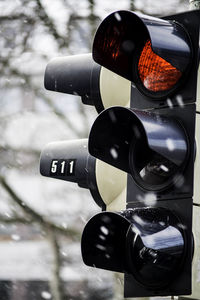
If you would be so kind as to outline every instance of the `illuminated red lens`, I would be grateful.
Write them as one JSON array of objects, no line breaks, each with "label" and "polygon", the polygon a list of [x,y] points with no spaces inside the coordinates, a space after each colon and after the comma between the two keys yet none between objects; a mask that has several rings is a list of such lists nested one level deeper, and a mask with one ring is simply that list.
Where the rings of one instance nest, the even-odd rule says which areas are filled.
[{"label": "illuminated red lens", "polygon": [[138,64],[138,69],[140,78],[146,88],[151,91],[155,92],[159,92],[168,90],[172,88],[177,82],[181,76],[182,74],[179,70],[174,67],[168,62],[153,52],[151,45],[151,41],[149,40],[148,40],[145,45],[141,53]]}]

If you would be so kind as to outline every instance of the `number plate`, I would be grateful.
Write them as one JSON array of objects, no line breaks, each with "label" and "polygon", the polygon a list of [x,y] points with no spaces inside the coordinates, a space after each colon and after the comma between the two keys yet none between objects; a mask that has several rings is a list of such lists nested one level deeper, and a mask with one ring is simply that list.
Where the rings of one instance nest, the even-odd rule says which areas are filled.
[{"label": "number plate", "polygon": [[68,160],[62,159],[53,159],[50,166],[50,174],[53,176],[73,176],[75,175],[75,171],[76,159],[66,159]]}]

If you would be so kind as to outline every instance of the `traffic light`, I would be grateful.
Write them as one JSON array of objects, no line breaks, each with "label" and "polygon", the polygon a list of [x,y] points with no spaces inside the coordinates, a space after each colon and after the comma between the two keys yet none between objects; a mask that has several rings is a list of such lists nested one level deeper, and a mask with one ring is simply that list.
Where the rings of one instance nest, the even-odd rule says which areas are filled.
[{"label": "traffic light", "polygon": [[98,113],[99,112],[113,105],[130,106],[130,98],[131,82],[128,80],[114,73],[94,62],[91,53],[87,54],[77,55],[62,57],[58,57],[51,60],[48,64],[45,71],[44,82],[45,88],[48,90],[81,96],[83,104],[94,105]]},{"label": "traffic light", "polygon": [[88,148],[91,155],[129,174],[127,185],[126,210],[115,212],[103,212],[93,217],[87,224],[83,232],[82,241],[82,254],[84,262],[88,265],[108,270],[125,273],[124,297],[170,296],[191,294],[191,267],[195,244],[192,232],[193,198],[193,177],[195,154],[195,132],[197,73],[199,62],[199,39],[200,11],[192,11],[162,18],[156,18],[129,11],[117,11],[108,16],[100,25],[95,36],[93,46],[93,57],[96,62],[106,68],[131,81],[131,102],[130,107],[111,107],[101,112],[95,121],[90,131]]},{"label": "traffic light", "polygon": [[88,139],[81,139],[79,140],[53,142],[46,145],[41,154],[40,161],[40,171],[41,175],[48,177],[77,183],[79,187],[89,189],[93,198],[98,206],[103,210],[114,209],[120,205],[120,209],[125,209],[126,201],[126,189],[127,175],[126,173],[95,158],[88,153]]}]

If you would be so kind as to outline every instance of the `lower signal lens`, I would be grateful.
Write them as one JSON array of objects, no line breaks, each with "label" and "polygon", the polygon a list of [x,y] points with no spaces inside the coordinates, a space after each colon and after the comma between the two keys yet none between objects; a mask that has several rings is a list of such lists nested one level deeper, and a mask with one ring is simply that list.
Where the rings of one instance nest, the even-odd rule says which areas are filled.
[{"label": "lower signal lens", "polygon": [[148,40],[145,45],[141,53],[138,64],[138,68],[139,76],[145,88],[153,92],[161,92],[166,91],[172,88],[178,81],[182,74],[182,73],[168,62],[153,52],[151,45],[151,41],[149,40]]},{"label": "lower signal lens", "polygon": [[153,208],[148,207],[144,208],[129,209],[121,213],[130,220],[131,224],[126,235],[126,258],[128,262],[129,271],[141,285],[148,286],[153,289],[158,290],[172,282],[177,274],[181,271],[182,264],[184,261],[185,249],[187,242],[183,229],[181,229],[182,224],[180,219],[170,211],[164,208]]}]

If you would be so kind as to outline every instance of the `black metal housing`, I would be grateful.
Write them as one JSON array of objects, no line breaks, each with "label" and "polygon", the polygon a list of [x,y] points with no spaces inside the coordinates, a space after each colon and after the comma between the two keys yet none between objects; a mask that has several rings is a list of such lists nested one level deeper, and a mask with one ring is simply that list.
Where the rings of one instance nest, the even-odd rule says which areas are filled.
[{"label": "black metal housing", "polygon": [[[200,11],[191,11],[175,15],[162,18],[157,18],[129,11],[116,11],[103,20],[96,33],[93,45],[93,57],[96,62],[104,66],[114,72],[132,81],[138,87],[133,91],[132,100],[132,107],[137,108],[159,107],[161,105],[168,105],[166,101],[169,95],[173,105],[177,105],[177,92],[180,91],[180,96],[184,103],[191,102],[196,95],[198,52],[198,36],[200,15]],[[145,43],[150,38],[153,51],[182,72],[182,76],[174,87],[164,92],[152,92],[145,88],[139,77],[137,68],[139,56]]]},{"label": "black metal housing", "polygon": [[77,55],[62,57],[58,57],[53,59],[48,63],[45,71],[44,80],[44,85],[47,90],[82,96],[81,97],[83,104],[94,105],[98,112],[102,111],[104,109],[101,98],[99,86],[99,81],[101,66],[94,62],[91,53],[87,54]]},{"label": "black metal housing", "polygon": [[137,110],[120,107],[112,107],[102,112],[95,121],[91,129],[89,139],[89,152],[94,156],[122,170],[131,174],[135,183],[135,193],[138,195],[143,195],[153,190],[157,195],[163,199],[168,199],[176,197],[192,197],[193,193],[193,176],[194,146],[193,142],[194,138],[195,114],[195,104],[190,106],[181,108],[177,107],[172,110],[168,109],[162,109],[151,112]]},{"label": "black metal housing", "polygon": [[[102,112],[97,118],[92,127],[89,138],[89,152],[96,157],[108,163],[129,173],[127,187],[127,209],[159,212],[158,217],[162,216],[161,207],[165,212],[165,217],[171,214],[176,216],[180,226],[180,231],[185,242],[181,258],[177,266],[173,265],[174,273],[168,273],[165,281],[163,276],[159,277],[163,270],[161,265],[149,267],[152,261],[151,254],[156,255],[154,252],[141,251],[141,239],[140,235],[144,235],[145,228],[150,229],[156,221],[156,213],[149,223],[149,228],[145,224],[144,219],[141,219],[141,228],[135,237],[134,226],[130,226],[126,234],[126,248],[120,245],[121,257],[126,253],[125,261],[119,257],[119,264],[122,264],[121,272],[125,273],[124,291],[126,297],[139,297],[185,295],[191,294],[191,267],[193,247],[192,234],[193,177],[195,148],[195,120],[197,80],[197,73],[199,65],[199,41],[200,11],[191,11],[171,16],[160,18],[155,18],[128,11],[118,11],[107,17],[99,26],[93,44],[93,56],[95,61],[114,72],[132,81],[131,96],[131,108],[113,107]],[[138,63],[141,52],[147,40],[151,40],[152,51],[183,73],[173,87],[165,91],[155,92],[146,89],[138,73]],[[97,265],[106,269],[106,260],[99,255]],[[118,262],[116,258],[109,266],[110,270],[115,270]],[[121,221],[119,217],[118,226],[116,220],[114,227],[117,231]],[[167,252],[161,260],[162,264],[168,256]],[[88,231],[92,230],[92,219]],[[112,226],[112,222],[108,222],[108,226]],[[138,255],[134,247],[140,251]],[[95,250],[92,258],[96,258]],[[127,240],[130,247],[128,252]],[[140,261],[145,257],[147,261]],[[116,234],[113,239],[118,239]],[[126,230],[127,226],[121,226]],[[168,266],[164,266],[165,272]],[[125,219],[130,219],[124,215]],[[112,243],[116,245],[116,240]],[[161,267],[158,272],[157,267]]]},{"label": "black metal housing", "polygon": [[[193,249],[192,228],[192,198],[184,198],[180,199],[176,199],[169,201],[156,201],[154,205],[154,209],[161,207],[168,210],[176,216],[177,216],[180,221],[178,227],[182,233],[186,242],[184,250],[183,259],[171,275],[171,281],[167,284],[156,288],[143,281],[143,284],[131,275],[126,273],[125,275],[124,288],[124,293],[125,297],[148,297],[152,296],[187,295],[191,294],[191,277],[192,272],[191,267]],[[142,209],[144,205],[148,203],[148,200],[144,198],[136,201],[138,202],[129,202],[127,205],[127,209],[141,208]],[[133,198],[131,191],[130,183],[132,179],[129,175],[129,193],[128,197],[129,201]],[[168,235],[168,236],[170,240],[170,235]]]},{"label": "black metal housing", "polygon": [[99,192],[96,180],[96,159],[88,153],[88,139],[80,139],[82,140],[63,141],[50,143],[45,147],[41,153],[40,162],[40,171],[41,175],[48,177],[77,183],[80,187],[84,188],[89,189],[97,205],[104,209],[105,209],[105,204],[102,199]]},{"label": "black metal housing", "polygon": [[[143,296],[142,288],[144,290],[148,287],[149,295],[155,295],[168,286],[172,285],[177,276],[183,271],[183,266],[185,261],[187,245],[191,242],[191,238],[184,227],[186,219],[182,220],[175,214],[181,215],[177,209],[173,212],[174,207],[168,209],[163,207],[159,207],[160,202],[156,207],[140,207],[128,209],[119,213],[105,212],[96,215],[90,219],[83,232],[81,245],[83,261],[88,265],[108,270],[126,273],[126,276],[131,277],[134,281],[133,286],[129,289],[132,291],[124,296],[128,297],[133,296],[133,290],[135,296]],[[187,205],[188,213],[188,217],[191,217],[191,201],[189,208]],[[136,295],[138,286],[140,287],[140,294]],[[182,292],[177,290],[175,294],[179,294]]]},{"label": "black metal housing", "polygon": [[[112,71],[126,78],[131,81],[134,81],[135,76],[134,71],[134,56],[138,56],[142,47],[147,39],[151,39],[152,48],[154,52],[177,68],[183,72],[187,69],[191,58],[191,50],[190,41],[187,33],[182,26],[176,23],[172,23],[166,20],[161,19],[129,11],[117,11],[105,18],[98,28],[93,43],[93,57],[96,62],[108,68]],[[118,52],[115,58],[113,58],[113,53],[115,54],[117,50]]]}]

